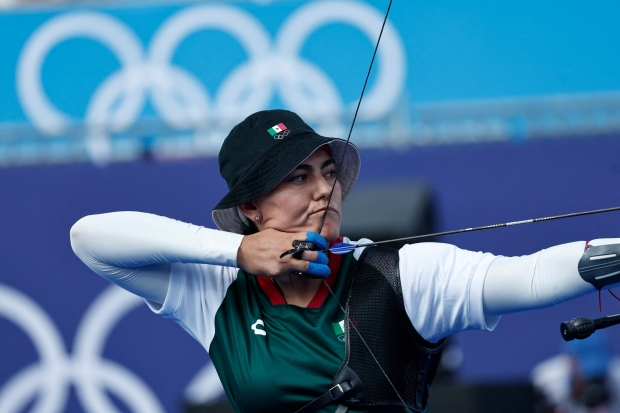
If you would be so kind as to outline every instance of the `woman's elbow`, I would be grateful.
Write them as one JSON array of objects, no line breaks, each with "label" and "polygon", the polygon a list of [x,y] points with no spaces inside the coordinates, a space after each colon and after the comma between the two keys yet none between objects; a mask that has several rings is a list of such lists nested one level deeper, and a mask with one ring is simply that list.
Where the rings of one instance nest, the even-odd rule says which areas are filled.
[{"label": "woman's elbow", "polygon": [[70,240],[73,251],[79,256],[83,249],[85,244],[89,237],[93,232],[94,222],[96,219],[96,215],[89,215],[84,217],[79,220],[71,227],[70,232]]}]

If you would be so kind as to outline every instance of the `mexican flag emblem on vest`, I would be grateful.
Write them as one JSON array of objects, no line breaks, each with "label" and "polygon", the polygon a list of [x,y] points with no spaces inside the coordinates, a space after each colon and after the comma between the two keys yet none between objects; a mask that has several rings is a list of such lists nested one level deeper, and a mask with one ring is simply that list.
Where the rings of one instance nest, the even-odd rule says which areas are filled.
[{"label": "mexican flag emblem on vest", "polygon": [[340,341],[344,341],[345,336],[344,329],[344,320],[343,320],[338,323],[332,323],[332,326],[337,336]]}]

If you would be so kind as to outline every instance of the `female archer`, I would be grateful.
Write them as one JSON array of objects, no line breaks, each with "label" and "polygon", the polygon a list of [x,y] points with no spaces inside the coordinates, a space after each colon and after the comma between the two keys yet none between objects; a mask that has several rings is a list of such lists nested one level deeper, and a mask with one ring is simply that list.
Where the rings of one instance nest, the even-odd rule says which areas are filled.
[{"label": "female archer", "polygon": [[[552,306],[620,281],[620,238],[562,244],[524,257],[505,257],[463,250],[444,243],[418,243],[395,250],[377,247],[359,248],[342,256],[316,251],[284,255],[296,241],[310,241],[323,250],[335,242],[360,243],[340,237],[341,205],[354,186],[361,165],[356,147],[342,140],[320,136],[291,111],[274,110],[255,113],[231,130],[219,154],[220,171],[230,190],[211,213],[219,231],[146,213],[118,212],[84,217],[71,228],[71,244],[78,257],[100,276],[145,299],[152,311],[177,322],[208,351],[235,412],[325,412],[424,411],[445,336],[468,329],[492,331],[503,314]],[[325,214],[323,229],[316,233]]]}]

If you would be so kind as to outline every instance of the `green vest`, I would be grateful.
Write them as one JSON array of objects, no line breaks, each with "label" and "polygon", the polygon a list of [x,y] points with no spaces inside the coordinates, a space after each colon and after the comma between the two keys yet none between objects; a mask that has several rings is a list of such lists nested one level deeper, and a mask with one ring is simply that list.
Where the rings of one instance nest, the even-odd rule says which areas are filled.
[{"label": "green vest", "polygon": [[[216,368],[233,410],[241,413],[294,412],[329,389],[333,379],[342,364],[345,354],[344,335],[341,329],[344,313],[323,284],[307,308],[286,304],[282,296],[270,279],[255,276],[239,270],[237,280],[230,285],[215,318],[215,335],[208,351]],[[343,256],[331,255],[329,265],[332,271],[327,281],[341,304],[345,306],[356,262],[352,252]],[[381,412],[404,412],[404,408],[390,408],[382,407]],[[323,408],[321,412],[335,412],[337,403]],[[357,413],[363,410],[350,410]]]}]

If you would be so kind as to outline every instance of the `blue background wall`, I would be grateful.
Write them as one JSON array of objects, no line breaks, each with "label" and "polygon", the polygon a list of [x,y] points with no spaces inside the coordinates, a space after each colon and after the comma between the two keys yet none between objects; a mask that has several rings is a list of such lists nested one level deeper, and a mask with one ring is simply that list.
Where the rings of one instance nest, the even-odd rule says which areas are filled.
[{"label": "blue background wall", "polygon": [[[395,1],[389,17],[406,45],[407,57],[407,94],[409,99],[419,102],[537,95],[620,89],[620,42],[620,26],[616,24],[620,9],[617,2],[609,0],[585,4],[578,1],[538,1],[532,0],[496,2],[491,0],[464,2],[449,0]],[[108,49],[93,40],[72,38],[54,48],[45,60],[43,82],[52,101],[72,115],[82,117],[87,103],[98,84],[109,74],[120,67],[118,61]],[[321,67],[338,86],[345,102],[357,100],[374,44],[356,29],[344,24],[332,24],[324,27],[312,34],[303,48],[301,55]],[[3,52],[0,56],[0,93],[2,105],[0,121],[25,120],[15,93],[15,67],[23,46],[34,30],[53,17],[75,11],[76,7],[54,7],[49,9],[0,13],[0,38],[4,39]],[[176,51],[173,62],[195,74],[213,94],[232,69],[248,58],[237,39],[221,32],[208,30],[192,34]],[[81,7],[76,10],[101,12],[119,19],[131,28],[145,48],[165,20],[174,13],[185,8],[187,4],[143,6],[137,3],[133,6]],[[285,1],[260,4],[249,2],[226,2],[231,6],[247,11],[261,22],[270,36],[275,36],[281,26],[305,1]],[[381,15],[387,7],[387,0],[366,1]],[[227,4],[216,2],[208,2],[204,4]]]},{"label": "blue background wall", "polygon": [[[461,100],[464,108],[475,99],[488,99],[484,115],[492,120],[495,102],[522,102],[515,98],[532,98],[518,110],[542,110],[537,99],[559,94],[593,93],[574,107],[607,135],[575,138],[579,131],[567,126],[570,138],[554,132],[555,140],[530,140],[528,134],[518,133],[495,144],[387,148],[362,151],[363,164],[359,187],[392,181],[423,182],[435,191],[440,231],[609,207],[620,205],[616,184],[620,178],[618,96],[596,94],[620,89],[619,2],[610,0],[585,4],[575,1],[422,1],[395,1],[390,18],[406,53],[400,62],[378,60],[376,69],[400,63],[406,71],[395,111],[420,103]],[[73,342],[85,312],[109,285],[89,271],[71,252],[68,229],[84,215],[120,210],[148,211],[213,228],[209,212],[226,191],[214,158],[160,163],[137,151],[136,162],[113,164],[101,169],[85,163],[0,169],[0,286],[12,287],[38,304],[60,334],[69,355],[73,358]],[[31,36],[45,23],[74,12],[92,12],[118,20],[132,32],[144,50],[169,17],[195,6],[224,4],[255,17],[268,36],[270,48],[283,24],[310,1],[253,2],[234,1],[146,5],[124,4],[31,8],[0,12],[0,166],[6,153],[13,151],[32,163],[45,163],[45,156],[28,158],[29,144],[44,142],[49,153],[72,151],[67,144],[85,136],[71,136],[66,142],[37,133],[18,98],[16,83],[18,59]],[[525,381],[534,364],[560,351],[559,323],[577,316],[599,317],[597,295],[591,295],[554,308],[505,316],[494,333],[466,332],[457,335],[465,355],[460,377],[465,382]],[[115,361],[140,378],[169,412],[177,411],[183,390],[209,359],[205,351],[175,324],[151,314],[143,304],[120,319],[105,342],[104,361]],[[80,125],[96,89],[122,65],[109,49],[90,39],[74,38],[59,43],[44,58],[40,80],[50,101]],[[448,237],[442,240],[467,249],[506,255],[530,254],[545,247],[571,241],[620,236],[620,212]],[[310,35],[299,56],[321,69],[346,105],[356,101],[375,42],[351,26],[339,23],[325,26]],[[249,58],[237,39],[216,30],[202,30],[188,36],[174,52],[172,63],[196,78],[213,97],[229,74]],[[38,366],[40,358],[27,333],[8,319],[0,302],[0,393],[29,365]],[[133,136],[146,142],[171,132],[148,97],[135,123],[156,121],[165,128]],[[620,313],[620,304],[607,293],[603,295],[603,314]],[[65,412],[78,412],[86,410],[73,393]],[[282,107],[282,92],[274,92],[264,107]],[[615,353],[620,353],[620,329],[609,329]],[[381,16],[389,1],[371,0],[357,3],[371,4]],[[381,127],[377,127],[377,146],[385,146]],[[475,133],[459,142],[481,140]],[[32,390],[32,397],[46,394],[40,388]],[[365,140],[354,132],[353,143]],[[589,104],[604,101],[600,110]],[[370,88],[375,84],[376,70],[371,77]],[[425,143],[447,143],[440,138]],[[348,115],[341,121],[348,127]]]},{"label": "blue background wall", "polygon": [[[107,286],[106,282],[89,271],[71,252],[68,235],[71,225],[84,215],[119,210],[145,211],[211,227],[210,210],[227,190],[214,160],[196,162],[159,164],[147,162],[117,165],[102,170],[86,165],[0,170],[0,183],[3,196],[0,205],[0,282],[16,288],[37,301],[52,318],[70,348],[80,318],[94,298]],[[557,142],[528,143],[518,146],[505,144],[415,149],[404,151],[379,150],[362,152],[363,164],[359,187],[385,181],[424,181],[434,190],[440,219],[440,231],[615,206],[620,202],[615,186],[620,175],[620,142],[615,137]],[[599,317],[597,295],[592,294],[555,308],[504,316],[494,333],[466,332],[457,335],[465,356],[460,376],[464,381],[525,381],[534,364],[560,351],[559,323],[579,316]],[[153,389],[168,411],[175,411],[182,392],[190,380],[207,361],[207,353],[174,323],[154,315],[143,305],[121,320],[105,345],[105,357],[119,362],[137,374]],[[507,255],[529,254],[546,247],[567,242],[605,237],[617,237],[620,233],[620,213],[607,214],[447,237],[443,240],[463,248]],[[0,317],[0,386],[24,366],[38,360],[34,349],[24,332]],[[603,315],[619,313],[620,304],[607,293],[603,295]],[[615,354],[620,352],[620,332],[611,328]],[[74,399],[68,411],[80,411]]]}]

